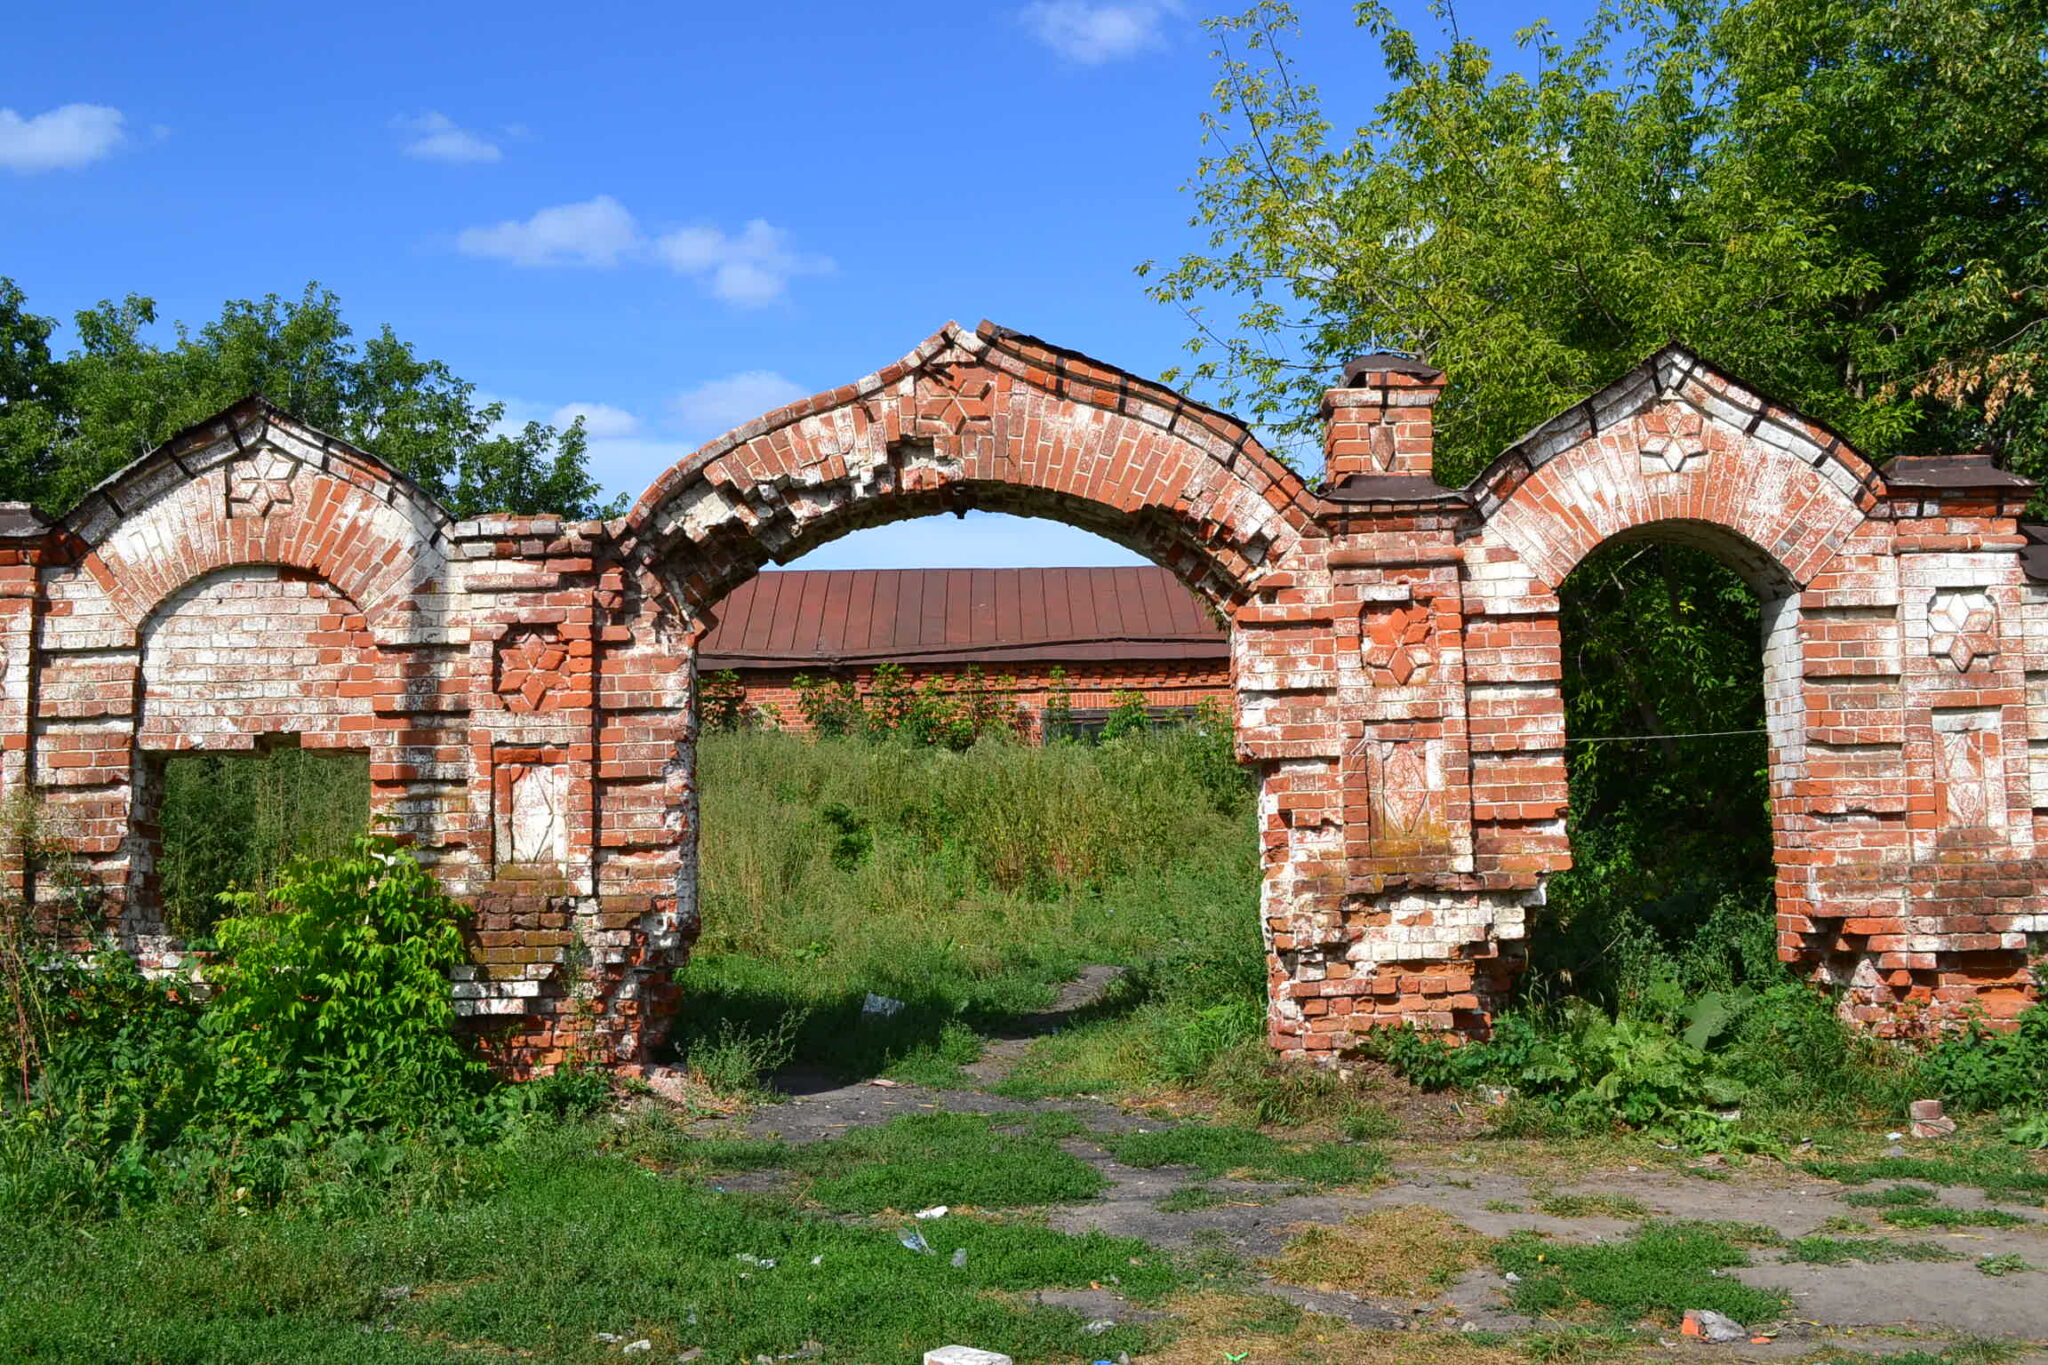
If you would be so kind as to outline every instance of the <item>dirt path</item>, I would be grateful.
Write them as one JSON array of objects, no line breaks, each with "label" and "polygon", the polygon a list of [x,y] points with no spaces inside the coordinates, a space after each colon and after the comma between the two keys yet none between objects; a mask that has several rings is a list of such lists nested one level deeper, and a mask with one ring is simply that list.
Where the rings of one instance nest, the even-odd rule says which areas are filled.
[{"label": "dirt path", "polygon": [[[1845,1188],[1766,1162],[1696,1175],[1632,1167],[1572,1170],[1562,1180],[1501,1170],[1501,1143],[1443,1140],[1398,1147],[1391,1181],[1366,1192],[1307,1193],[1274,1183],[1208,1179],[1188,1168],[1137,1169],[1119,1164],[1099,1142],[1077,1137],[1062,1146],[1104,1174],[1109,1186],[1098,1201],[1050,1209],[1050,1225],[1070,1233],[1098,1230],[1176,1248],[1216,1247],[1253,1262],[1278,1254],[1299,1223],[1340,1224],[1348,1215],[1419,1204],[1438,1209],[1489,1238],[1532,1230],[1564,1242],[1616,1241],[1631,1234],[1639,1218],[1554,1216],[1536,1208],[1545,1199],[1576,1194],[1637,1201],[1648,1217],[1761,1224],[1789,1240],[1826,1231],[1844,1219],[1870,1220],[1871,1211],[1844,1204]],[[1999,1204],[2029,1221],[2022,1228],[1914,1231],[1900,1237],[1944,1246],[1960,1260],[1823,1266],[1786,1262],[1780,1249],[1755,1250],[1755,1265],[1727,1273],[1791,1294],[1793,1307],[1769,1344],[1687,1347],[1732,1360],[1785,1358],[1827,1345],[1871,1353],[1934,1349],[1954,1335],[1994,1337],[2020,1344],[2023,1360],[2048,1362],[2048,1273],[2030,1268],[1995,1277],[1977,1269],[1978,1259],[2012,1254],[2031,1266],[2048,1267],[2048,1216],[2039,1208]],[[818,1140],[908,1114],[938,1110],[995,1115],[1070,1114],[1093,1134],[1112,1135],[1173,1124],[1093,1099],[1022,1100],[990,1093],[1033,1045],[1099,999],[1121,969],[1093,966],[1063,989],[1054,1005],[993,1042],[970,1068],[973,1089],[939,1090],[875,1081],[840,1086],[798,1072],[776,1078],[790,1098],[756,1111],[742,1124],[745,1133],[797,1142]],[[1258,1288],[1363,1327],[1512,1330],[1542,1325],[1506,1309],[1507,1281],[1491,1268],[1467,1271],[1443,1292],[1417,1299],[1371,1299],[1264,1279]],[[1107,1290],[1042,1293],[1041,1301],[1073,1308],[1092,1319],[1142,1321],[1148,1314]],[[1212,1207],[1169,1212],[1161,1203],[1195,1183],[1221,1196]],[[1974,1189],[1948,1188],[1941,1202],[1964,1210],[1985,1205]]]}]

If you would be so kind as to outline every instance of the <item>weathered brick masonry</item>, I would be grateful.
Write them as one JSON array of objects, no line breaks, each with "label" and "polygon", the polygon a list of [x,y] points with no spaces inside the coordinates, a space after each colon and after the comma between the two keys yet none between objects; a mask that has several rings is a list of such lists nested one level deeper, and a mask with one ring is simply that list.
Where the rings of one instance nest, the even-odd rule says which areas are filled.
[{"label": "weathered brick masonry", "polygon": [[668,471],[621,521],[567,526],[549,518],[452,519],[381,462],[252,399],[176,437],[53,522],[20,505],[0,509],[0,787],[43,795],[63,838],[105,889],[105,927],[148,960],[174,955],[156,906],[153,779],[166,753],[287,743],[368,752],[375,805],[478,916],[456,997],[514,1069],[551,1065],[570,1051],[633,1065],[658,1041],[694,931],[693,653],[725,594],[761,567],[864,525],[970,507],[1058,517],[1138,548],[1229,616],[1241,756],[1260,776],[1273,1046],[1290,1055],[1341,1053],[1365,1028],[1400,1021],[1480,1033],[1517,972],[1527,916],[1568,856],[1557,586],[1592,548],[1631,536],[1683,540],[1716,551],[1762,596],[1782,954],[1845,989],[1853,1017],[1885,1033],[2014,1014],[2034,995],[2027,952],[2048,930],[2037,844],[2048,809],[2048,584],[2028,574],[2048,535],[2017,520],[2030,487],[1978,457],[1902,460],[1881,471],[1829,433],[1672,348],[1523,439],[1463,491],[1431,481],[1430,412],[1441,377],[1392,357],[1357,363],[1327,401],[1330,478],[1310,487],[1231,418],[1087,358],[987,325],[972,333],[950,326],[881,373],[759,418]]}]

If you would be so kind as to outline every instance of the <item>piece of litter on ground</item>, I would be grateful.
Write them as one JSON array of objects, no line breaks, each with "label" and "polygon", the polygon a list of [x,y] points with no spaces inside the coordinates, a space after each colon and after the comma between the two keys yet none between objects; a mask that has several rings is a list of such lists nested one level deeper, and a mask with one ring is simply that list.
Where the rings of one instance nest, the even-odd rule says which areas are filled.
[{"label": "piece of litter on ground", "polygon": [[778,1261],[773,1258],[761,1258],[751,1253],[739,1253],[735,1255],[735,1259],[744,1264],[764,1269],[777,1267]]},{"label": "piece of litter on ground", "polygon": [[869,1080],[866,1084],[870,1086],[882,1088],[900,1088],[901,1083],[887,1078],[877,1077]]},{"label": "piece of litter on ground", "polygon": [[1748,1329],[1727,1316],[1713,1310],[1697,1309],[1685,1311],[1681,1326],[1681,1334],[1710,1342],[1719,1343],[1742,1340],[1749,1336]]},{"label": "piece of litter on ground", "polygon": [[811,1257],[810,1263],[813,1267],[822,1265],[823,1255],[822,1254]]},{"label": "piece of litter on ground", "polygon": [[650,1339],[639,1339],[621,1347],[622,1354],[631,1353],[638,1353],[651,1351],[653,1343]]},{"label": "piece of litter on ground", "polygon": [[923,1358],[923,1365],[1014,1365],[1012,1357],[1002,1353],[965,1346],[950,1345],[926,1352]]},{"label": "piece of litter on ground", "polygon": [[964,1247],[956,1249],[952,1254],[950,1263],[955,1268],[965,1268],[968,1262],[968,1250]]},{"label": "piece of litter on ground", "polygon": [[944,1217],[950,1210],[950,1206],[944,1205],[938,1205],[917,1211],[913,1216],[918,1220],[930,1220]]},{"label": "piece of litter on ground", "polygon": [[903,1001],[870,992],[865,997],[862,1009],[862,1015],[888,1018],[898,1013],[906,1006]]},{"label": "piece of litter on ground", "polygon": [[1117,1324],[1115,1319],[1104,1319],[1091,1320],[1081,1329],[1085,1335],[1100,1335],[1114,1328]]},{"label": "piece of litter on ground", "polygon": [[933,1254],[933,1250],[919,1231],[915,1229],[906,1229],[899,1236],[899,1242],[906,1248],[916,1253],[923,1254]]},{"label": "piece of litter on ground", "polygon": [[699,1347],[694,1347],[676,1356],[677,1365],[687,1365],[703,1358],[706,1353],[705,1348]]},{"label": "piece of litter on ground", "polygon": [[593,1334],[593,1340],[602,1343],[618,1343],[624,1339],[618,1334],[603,1332]]}]

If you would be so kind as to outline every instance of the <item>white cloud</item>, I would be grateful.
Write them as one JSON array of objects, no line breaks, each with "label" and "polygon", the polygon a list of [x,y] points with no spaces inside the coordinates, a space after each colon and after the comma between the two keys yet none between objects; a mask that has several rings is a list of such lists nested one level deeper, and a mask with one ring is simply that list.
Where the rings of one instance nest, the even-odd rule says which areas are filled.
[{"label": "white cloud", "polygon": [[1102,4],[1091,0],[1036,0],[1022,8],[1021,17],[1037,38],[1067,60],[1084,65],[1097,65],[1130,57],[1163,43],[1162,22],[1184,9],[1180,0],[1121,0]]},{"label": "white cloud", "polygon": [[499,161],[503,155],[497,144],[478,134],[463,128],[442,113],[430,111],[418,117],[397,120],[396,126],[410,136],[401,149],[405,155],[420,159],[457,163],[486,163]]},{"label": "white cloud", "polygon": [[109,154],[123,138],[123,113],[111,107],[79,103],[65,105],[25,119],[11,108],[0,108],[0,166],[21,174],[82,166]]},{"label": "white cloud", "polygon": [[653,245],[657,256],[678,272],[702,277],[715,297],[742,306],[761,306],[783,298],[790,280],[797,275],[827,273],[835,267],[830,258],[796,252],[790,244],[789,233],[757,218],[746,223],[739,233],[730,236],[716,227],[702,226],[682,229],[665,235]]},{"label": "white cloud", "polygon": [[525,221],[505,221],[494,226],[465,229],[457,236],[457,249],[465,254],[503,260],[522,266],[573,265],[611,267],[640,247],[640,236],[634,217],[615,199],[602,194],[586,202],[543,208]]},{"label": "white cloud", "polygon": [[557,408],[548,419],[548,424],[558,429],[566,429],[579,415],[584,419],[586,435],[594,440],[632,436],[640,430],[639,420],[631,413],[615,406],[599,403],[570,403]]},{"label": "white cloud", "polygon": [[750,220],[734,235],[712,225],[678,229],[652,240],[643,237],[636,218],[614,198],[602,194],[589,201],[541,209],[527,220],[466,229],[457,235],[456,245],[464,254],[503,260],[523,266],[579,265],[610,268],[630,260],[647,259],[701,280],[713,296],[738,306],[761,306],[783,298],[793,277],[831,272],[837,266],[829,257],[795,250],[788,232],[760,219]]},{"label": "white cloud", "polygon": [[807,390],[777,372],[755,369],[707,381],[681,393],[673,401],[671,408],[686,433],[708,440],[765,413],[809,395]]}]

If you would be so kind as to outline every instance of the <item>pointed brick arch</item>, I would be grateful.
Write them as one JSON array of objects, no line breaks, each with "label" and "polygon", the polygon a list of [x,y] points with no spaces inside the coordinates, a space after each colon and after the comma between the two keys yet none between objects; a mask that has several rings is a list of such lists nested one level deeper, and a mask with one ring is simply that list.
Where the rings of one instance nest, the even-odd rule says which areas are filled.
[{"label": "pointed brick arch", "polygon": [[1875,468],[1835,434],[1723,377],[1686,352],[1673,346],[1658,353],[1614,386],[1541,426],[1498,458],[1471,486],[1472,499],[1484,515],[1487,541],[1511,550],[1533,579],[1524,590],[1553,591],[1587,554],[1604,542],[1653,535],[1703,544],[1767,593],[1813,583],[1835,557],[1847,551],[1879,502],[1880,480]]},{"label": "pointed brick arch", "polygon": [[715,441],[657,479],[626,520],[627,541],[674,582],[691,609],[707,609],[768,561],[789,559],[849,531],[898,519],[972,508],[1053,518],[1103,534],[1173,570],[1195,591],[1224,609],[1240,602],[1314,530],[1315,499],[1297,474],[1265,451],[1244,425],[1160,385],[987,322],[971,333],[951,323],[901,360],[861,380],[777,410]]},{"label": "pointed brick arch", "polygon": [[185,587],[215,572],[244,565],[267,564],[318,575],[350,598],[380,632],[402,633],[415,623],[419,594],[430,591],[445,567],[451,517],[411,481],[370,455],[294,420],[261,398],[250,398],[184,431],[90,493],[60,524],[70,553],[103,593],[111,640],[132,645],[135,632],[157,607]]}]

